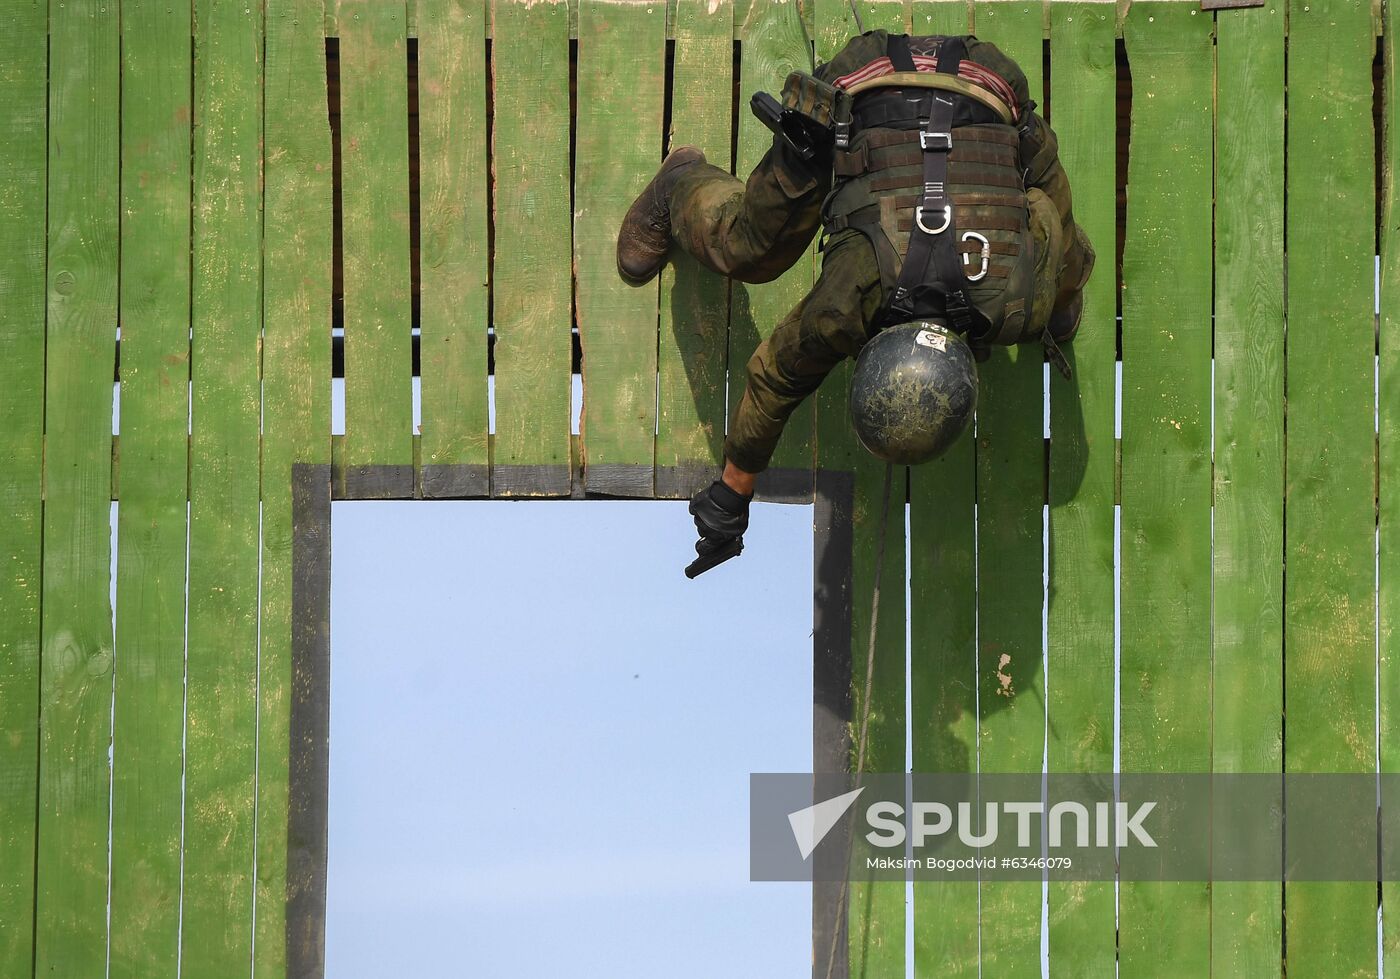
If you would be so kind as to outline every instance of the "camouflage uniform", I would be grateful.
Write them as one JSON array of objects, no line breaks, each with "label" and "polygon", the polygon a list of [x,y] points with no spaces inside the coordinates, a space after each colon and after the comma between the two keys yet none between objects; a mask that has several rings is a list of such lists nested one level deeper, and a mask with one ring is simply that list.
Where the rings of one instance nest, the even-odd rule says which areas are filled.
[{"label": "camouflage uniform", "polygon": [[[848,227],[835,233],[824,242],[821,274],[812,290],[757,348],[747,363],[747,384],[725,442],[725,456],[743,471],[755,473],[766,468],[788,417],[842,359],[856,356],[874,330],[872,326],[884,299],[878,263],[868,237]],[[672,192],[670,208],[673,240],[708,268],[746,283],[771,281],[795,264],[806,252],[822,220],[822,203],[832,188],[832,157],[805,162],[778,140],[745,182],[711,165],[698,163],[679,176]],[[992,44],[967,36],[967,58],[996,72],[1013,88],[1021,110],[1020,158],[1024,166],[1031,230],[1039,247],[1030,324],[1042,329],[1054,311],[1072,306],[1093,263],[1093,249],[1073,220],[1069,182],[1059,162],[1055,135],[1029,104],[1028,86],[1022,71]],[[832,61],[815,69],[816,78],[829,82],[885,54],[887,33],[875,30],[852,40]]]}]

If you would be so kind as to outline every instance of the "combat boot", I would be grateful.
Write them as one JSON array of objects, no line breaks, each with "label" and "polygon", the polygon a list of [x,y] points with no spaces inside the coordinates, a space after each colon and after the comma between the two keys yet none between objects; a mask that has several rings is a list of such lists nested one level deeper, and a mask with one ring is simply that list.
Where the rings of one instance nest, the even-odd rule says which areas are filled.
[{"label": "combat boot", "polygon": [[651,280],[664,264],[671,242],[670,198],[677,179],[693,164],[706,162],[704,155],[697,147],[685,146],[673,150],[665,159],[656,175],[630,207],[623,220],[617,239],[617,265],[620,276],[631,285],[640,286]]}]

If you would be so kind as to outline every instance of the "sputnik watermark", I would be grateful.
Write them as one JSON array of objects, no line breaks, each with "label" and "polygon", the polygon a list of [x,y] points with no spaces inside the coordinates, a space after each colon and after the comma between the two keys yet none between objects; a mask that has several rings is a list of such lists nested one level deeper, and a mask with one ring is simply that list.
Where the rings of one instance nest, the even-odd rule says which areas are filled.
[{"label": "sputnik watermark", "polygon": [[[917,802],[910,808],[906,826],[905,808],[896,802],[873,803],[866,811],[866,819],[872,828],[866,835],[867,842],[876,847],[903,847],[908,840],[916,847],[923,847],[954,829],[962,845],[976,849],[994,846],[999,839],[1003,813],[1015,819],[1017,847],[1026,848],[1032,846],[1032,818],[1046,815],[1043,802],[1017,801],[986,803],[984,813],[978,813],[971,802],[956,802],[956,818],[953,807],[941,802]],[[1072,821],[1075,846],[1125,847],[1132,843],[1155,848],[1157,843],[1144,828],[1143,822],[1158,804],[1149,800],[1131,811],[1127,803],[1095,803],[1093,817],[1087,807],[1077,802],[1060,802],[1051,806],[1048,818],[1048,847],[1058,849],[1065,845],[1065,823]]]},{"label": "sputnik watermark", "polygon": [[754,775],[751,779],[751,877],[756,880],[926,879],[1203,880],[1400,880],[1400,776],[1289,773],[1237,775],[1187,774],[895,774],[867,774],[857,785],[850,775]]}]

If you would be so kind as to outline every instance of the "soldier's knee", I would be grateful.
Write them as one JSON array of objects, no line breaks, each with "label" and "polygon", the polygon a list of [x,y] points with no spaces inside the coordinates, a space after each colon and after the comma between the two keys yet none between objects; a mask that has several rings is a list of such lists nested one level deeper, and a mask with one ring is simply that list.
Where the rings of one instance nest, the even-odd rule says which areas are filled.
[{"label": "soldier's knee", "polygon": [[775,280],[781,276],[785,269],[772,267],[760,262],[749,262],[734,265],[728,273],[730,278],[747,284],[765,284]]}]

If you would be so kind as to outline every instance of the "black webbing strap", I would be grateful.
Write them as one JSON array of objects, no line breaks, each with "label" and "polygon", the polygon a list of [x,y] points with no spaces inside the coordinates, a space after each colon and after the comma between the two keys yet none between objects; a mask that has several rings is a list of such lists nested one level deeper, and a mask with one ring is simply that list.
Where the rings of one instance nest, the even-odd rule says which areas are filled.
[{"label": "black webbing strap", "polygon": [[[923,154],[923,197],[915,212],[915,222],[898,280],[886,303],[886,322],[893,323],[918,318],[920,301],[916,291],[923,287],[942,294],[948,325],[959,333],[970,333],[977,320],[965,290],[965,275],[955,246],[956,236],[953,201],[947,192],[948,159],[951,152],[955,102],[952,93],[934,91],[930,115],[919,137]],[[967,49],[961,38],[945,38],[939,46],[937,72],[956,75]],[[888,45],[891,62],[901,71],[901,56],[913,67],[906,36],[892,36]]]},{"label": "black webbing strap", "polygon": [[890,34],[887,38],[887,56],[891,59],[893,69],[900,72],[915,72],[916,68],[910,48],[910,39],[908,35]]}]

